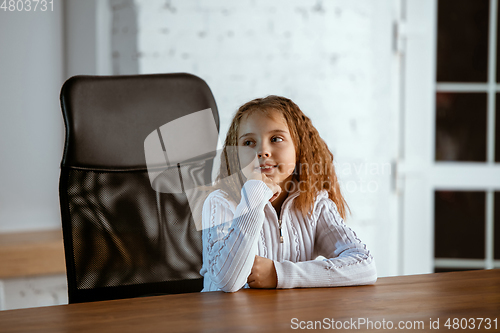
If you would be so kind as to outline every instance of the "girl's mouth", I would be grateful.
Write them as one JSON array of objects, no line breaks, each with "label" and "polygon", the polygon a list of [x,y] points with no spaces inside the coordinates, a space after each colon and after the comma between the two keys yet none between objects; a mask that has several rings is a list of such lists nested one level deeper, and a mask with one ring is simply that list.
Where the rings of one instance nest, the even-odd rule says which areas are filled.
[{"label": "girl's mouth", "polygon": [[255,169],[258,170],[259,170],[263,173],[269,173],[273,171],[277,166],[276,164],[275,166],[269,165],[264,165],[266,166],[262,166]]}]

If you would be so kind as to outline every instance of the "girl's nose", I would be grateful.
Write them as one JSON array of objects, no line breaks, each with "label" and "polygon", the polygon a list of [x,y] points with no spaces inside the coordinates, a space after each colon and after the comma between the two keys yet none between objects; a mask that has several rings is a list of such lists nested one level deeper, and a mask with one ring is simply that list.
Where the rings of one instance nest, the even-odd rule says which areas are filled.
[{"label": "girl's nose", "polygon": [[271,156],[269,148],[267,144],[265,143],[262,143],[259,148],[258,146],[257,152],[258,158],[267,158]]},{"label": "girl's nose", "polygon": [[266,158],[270,156],[269,152],[267,152],[263,151],[263,152],[258,153],[258,157],[261,158],[266,157]]}]

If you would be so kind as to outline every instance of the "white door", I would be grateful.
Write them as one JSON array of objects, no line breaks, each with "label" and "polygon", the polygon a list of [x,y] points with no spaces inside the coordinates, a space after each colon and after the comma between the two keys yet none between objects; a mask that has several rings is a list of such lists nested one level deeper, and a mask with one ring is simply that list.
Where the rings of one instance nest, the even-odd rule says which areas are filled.
[{"label": "white door", "polygon": [[497,81],[497,36],[498,0],[402,0],[402,23],[398,33],[402,51],[402,131],[403,147],[397,172],[402,188],[401,226],[402,274],[411,274],[466,269],[479,269],[500,267],[500,133],[500,123],[496,117],[496,99],[500,86]]}]

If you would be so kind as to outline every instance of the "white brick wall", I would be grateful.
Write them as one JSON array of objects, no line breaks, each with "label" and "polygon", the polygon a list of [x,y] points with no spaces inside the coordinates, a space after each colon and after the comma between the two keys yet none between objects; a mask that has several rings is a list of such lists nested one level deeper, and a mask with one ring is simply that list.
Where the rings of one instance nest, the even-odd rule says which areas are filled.
[{"label": "white brick wall", "polygon": [[[297,0],[265,1],[245,0],[236,2],[227,0],[204,1],[190,0],[148,0],[122,1],[116,0],[114,10],[115,18],[128,10],[137,12],[137,30],[131,26],[115,32],[137,43],[137,54],[115,54],[115,58],[137,58],[139,73],[188,72],[199,76],[208,82],[217,101],[221,118],[221,133],[223,138],[233,115],[238,106],[254,98],[272,94],[284,95],[295,101],[312,120],[336,157],[346,197],[353,213],[349,222],[375,254],[381,275],[393,275],[397,273],[398,232],[397,227],[397,196],[392,188],[390,164],[396,158],[398,121],[396,95],[397,59],[392,50],[392,27],[396,13],[396,0],[355,0],[301,1]],[[116,71],[122,71],[115,60]]]},{"label": "white brick wall", "polygon": [[[345,194],[353,213],[348,221],[375,254],[380,275],[397,274],[396,264],[398,257],[397,203],[387,166],[377,175],[376,168],[382,168],[396,158],[398,122],[396,95],[397,62],[392,50],[392,28],[397,0],[254,1],[202,0],[108,0],[112,11],[112,54],[114,74],[127,74],[169,72],[190,72],[206,80],[214,93],[221,117],[221,133],[224,137],[232,115],[239,105],[253,98],[271,94],[279,94],[291,98],[309,115],[335,155]],[[36,77],[51,77],[61,82],[62,46],[59,34],[63,15],[56,17],[36,16],[40,21],[27,17],[2,16],[0,25],[8,27],[0,38],[11,59],[21,59],[28,54],[20,45],[37,45],[35,55],[39,61],[41,52],[52,61],[31,62],[51,72],[48,76],[32,70],[22,76],[24,65],[13,60],[4,77],[22,77],[27,82],[37,82]],[[67,299],[64,276],[0,280],[0,309],[66,303]],[[15,198],[10,189],[16,187],[23,196],[43,193],[52,203],[32,199],[40,205],[20,215],[18,208],[12,216],[4,209],[0,225],[1,230],[39,228],[58,225],[59,213],[39,214],[52,207],[56,192],[47,197],[47,188],[57,188],[44,185],[38,182],[16,182],[16,186],[7,186],[8,198]],[[44,157],[50,156],[50,171],[54,161],[59,161],[62,142],[62,126],[56,98],[61,84],[52,82],[48,87],[57,93],[44,94],[49,98],[43,103],[44,113],[38,108],[24,107],[43,116],[46,122],[36,123],[39,129],[50,128],[53,135],[37,141],[52,151],[44,151]],[[96,74],[82,64],[87,57],[92,64],[95,46],[87,53],[72,53],[68,74]],[[24,132],[16,124],[24,115],[23,111],[16,116],[11,112],[3,115],[9,128],[2,137],[6,143],[11,142],[7,137]],[[31,151],[25,143],[14,139],[17,145],[7,147],[8,160],[16,162],[19,152]],[[9,80],[2,80],[5,96],[16,96],[21,90]],[[26,31],[15,27],[25,25],[25,20],[40,27],[30,32],[31,39],[24,36]],[[75,13],[85,22],[94,22],[93,11]],[[75,42],[86,47],[86,38],[76,34]],[[59,41],[39,44],[29,42],[34,38],[38,40]],[[15,109],[20,104],[12,99],[7,109]],[[10,170],[8,165],[2,169],[17,178]],[[61,131],[52,130],[55,123]],[[41,27],[51,30],[48,35]],[[67,24],[75,23],[72,17]],[[15,204],[3,205],[16,208]]]}]

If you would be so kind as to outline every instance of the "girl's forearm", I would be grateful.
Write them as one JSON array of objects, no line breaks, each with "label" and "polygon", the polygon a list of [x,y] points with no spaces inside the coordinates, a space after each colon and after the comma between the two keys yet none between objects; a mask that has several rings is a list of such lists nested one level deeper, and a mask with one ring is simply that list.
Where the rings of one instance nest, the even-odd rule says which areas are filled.
[{"label": "girl's forearm", "polygon": [[[205,275],[220,289],[230,292],[237,291],[244,286],[251,271],[255,255],[257,254],[257,241],[264,219],[264,206],[272,194],[268,187],[262,182],[256,181],[246,183],[242,190],[242,199],[235,211],[230,222],[223,221],[228,216],[229,212],[222,203],[215,198],[206,203],[203,214],[204,218],[209,217],[205,224],[209,224],[208,228],[203,230],[204,260]],[[228,228],[224,223],[231,223]]]}]

